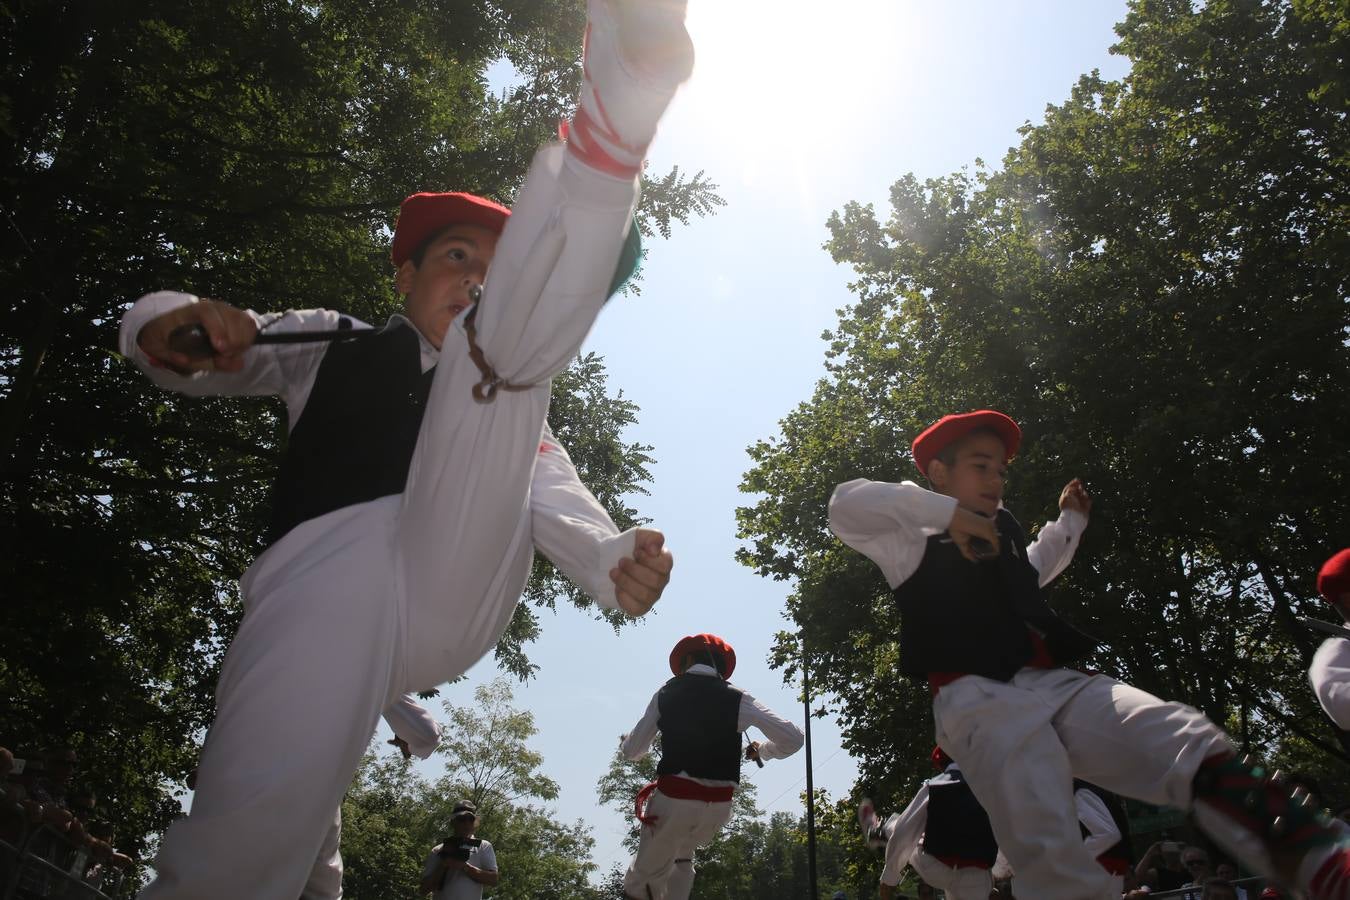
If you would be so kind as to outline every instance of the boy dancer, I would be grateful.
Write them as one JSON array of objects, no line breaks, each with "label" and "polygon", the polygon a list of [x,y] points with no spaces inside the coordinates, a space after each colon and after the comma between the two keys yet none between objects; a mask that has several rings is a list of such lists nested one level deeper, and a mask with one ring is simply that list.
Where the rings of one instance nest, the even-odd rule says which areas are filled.
[{"label": "boy dancer", "polygon": [[[1322,707],[1338,728],[1350,732],[1350,639],[1332,636],[1326,639],[1315,654],[1309,672],[1309,677],[1314,691]],[[1350,624],[1350,547],[1332,556],[1321,568],[1317,581],[1317,588],[1320,595],[1337,610],[1346,622]]]},{"label": "boy dancer", "polygon": [[955,758],[989,816],[1000,847],[1016,870],[1024,893],[1042,900],[1105,898],[1113,891],[1112,878],[1083,851],[1071,793],[1074,776],[1157,805],[1190,809],[1212,838],[1257,870],[1298,882],[1315,898],[1350,898],[1350,853],[1319,814],[1300,805],[1260,767],[1238,757],[1226,736],[1200,713],[1107,678],[1062,668],[1089,653],[1094,642],[1064,622],[1049,608],[1040,590],[1070,562],[1092,504],[1080,480],[1071,480],[1060,496],[1061,515],[1028,544],[1017,521],[1001,506],[1007,464],[1019,448],[1021,429],[1004,413],[985,410],[944,417],[914,439],[913,458],[934,489],[859,479],[837,486],[830,503],[830,526],[840,540],[877,562],[896,597],[901,616],[901,669],[930,684],[938,742]]},{"label": "boy dancer", "polygon": [[[204,748],[192,813],[168,829],[146,898],[296,898],[383,708],[401,693],[429,688],[460,675],[494,645],[512,616],[536,544],[602,604],[637,616],[648,611],[667,582],[671,559],[659,531],[618,533],[544,426],[551,380],[574,357],[608,293],[636,199],[638,168],[663,110],[693,65],[682,3],[591,0],[582,97],[566,143],[540,150],[511,210],[463,194],[421,195],[405,200],[392,252],[407,314],[380,334],[325,353],[252,343],[261,323],[276,332],[339,328],[338,314],[326,311],[295,312],[267,320],[222,304],[163,294],[143,298],[124,317],[121,348],[159,384],[188,393],[280,393],[287,402],[293,435],[278,483],[270,545],[240,581],[246,613],[221,670],[215,720]],[[169,334],[184,324],[204,327],[216,354],[203,365],[170,348]],[[265,742],[279,750],[261,759],[254,749]],[[465,313],[482,286],[471,322]]]},{"label": "boy dancer", "polygon": [[998,856],[998,847],[987,816],[963,778],[959,766],[938,747],[933,750],[932,762],[941,773],[925,782],[902,813],[894,813],[880,826],[872,801],[864,799],[858,809],[859,821],[869,846],[885,846],[885,862],[879,889],[880,900],[892,900],[906,865],[912,866],[923,881],[944,891],[949,900],[987,900],[993,888],[991,870]]},{"label": "boy dancer", "polygon": [[625,896],[633,900],[688,900],[695,873],[692,860],[695,848],[711,840],[731,817],[733,792],[740,779],[741,733],[753,725],[769,739],[765,742],[752,741],[743,755],[758,762],[791,756],[803,745],[803,732],[727,681],[736,667],[735,649],[715,634],[686,636],[674,646],[669,661],[673,676],[653,697],[641,720],[623,740],[620,750],[629,761],[645,756],[659,732],[663,741],[657,781],[644,788],[637,798],[638,817],[643,824],[638,851],[624,877]]}]

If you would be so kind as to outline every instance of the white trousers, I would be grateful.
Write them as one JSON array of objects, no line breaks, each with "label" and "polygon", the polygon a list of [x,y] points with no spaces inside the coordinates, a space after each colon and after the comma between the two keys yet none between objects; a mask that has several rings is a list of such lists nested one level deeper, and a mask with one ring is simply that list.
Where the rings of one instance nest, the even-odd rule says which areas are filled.
[{"label": "white trousers", "polygon": [[947,900],[988,900],[994,884],[989,870],[972,867],[953,868],[927,853],[921,851],[915,853],[911,859],[911,864],[924,881],[945,893]]},{"label": "white trousers", "polygon": [[146,900],[297,900],[383,709],[405,692],[431,688],[464,672],[495,644],[509,621],[530,568],[529,484],[549,401],[550,379],[572,360],[605,299],[636,197],[636,185],[594,173],[568,160],[560,144],[538,153],[498,246],[478,314],[479,343],[503,379],[536,387],[519,393],[500,392],[492,404],[475,403],[470,390],[481,378],[458,331],[447,333],[403,494],[345,508],[299,525],[255,562],[241,582],[246,614],[224,660],[217,690],[217,715],[203,750],[191,814],[170,826],[155,864],[157,878],[140,895]]},{"label": "white trousers", "polygon": [[340,843],[342,819],[340,807],[324,838],[319,852],[300,896],[300,900],[339,900],[343,897],[342,882],[343,865],[340,853]]},{"label": "white trousers", "polygon": [[666,797],[659,789],[652,793],[646,807],[646,814],[657,816],[655,825],[642,825],[639,847],[625,875],[624,882],[625,893],[640,900],[688,900],[695,875],[693,860],[696,849],[712,840],[731,818],[732,802],[710,802]]},{"label": "white trousers", "polygon": [[1119,900],[1118,882],[1085,851],[1076,815],[1071,779],[1078,777],[1125,796],[1185,810],[1192,806],[1191,784],[1199,765],[1209,756],[1234,750],[1224,733],[1198,711],[1178,703],[1167,702],[1115,680],[1064,669],[1022,669],[1009,683],[968,675],[942,687],[933,703],[937,741],[960,765],[969,785],[988,814],[1000,848],[1015,869],[1019,895],[1044,900]]}]

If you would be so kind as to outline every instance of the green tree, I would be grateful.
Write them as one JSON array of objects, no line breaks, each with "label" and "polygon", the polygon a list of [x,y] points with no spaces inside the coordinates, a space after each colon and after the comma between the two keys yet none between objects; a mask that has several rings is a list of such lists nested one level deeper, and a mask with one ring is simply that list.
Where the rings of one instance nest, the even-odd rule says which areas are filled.
[{"label": "green tree", "polygon": [[475,689],[473,706],[444,705],[448,720],[436,758],[445,760],[445,772],[432,783],[417,776],[405,760],[367,758],[343,805],[344,894],[356,900],[421,898],[417,888],[425,860],[431,849],[453,831],[451,818],[456,801],[468,798],[478,806],[480,821],[477,834],[492,843],[502,879],[491,895],[502,900],[595,900],[591,885],[593,840],[586,824],[560,822],[553,811],[536,804],[557,799],[558,785],[541,772],[543,757],[528,746],[537,733],[532,714],[514,707],[512,688],[504,676]]},{"label": "green tree", "polygon": [[[18,604],[0,640],[0,742],[29,751],[55,741],[73,741],[131,851],[179,812],[169,787],[192,767],[196,744],[212,716],[211,688],[239,615],[234,581],[259,550],[268,489],[283,436],[281,409],[269,400],[187,401],[153,388],[115,356],[117,324],[127,302],[151,289],[177,287],[251,307],[332,307],[375,322],[397,307],[387,264],[388,230],[401,197],[418,190],[457,187],[509,201],[536,146],[550,137],[578,88],[583,6],[578,0],[414,0],[321,2],[4,0],[0,46],[0,325],[0,581]],[[648,449],[620,439],[637,408],[606,389],[600,361],[592,357],[559,381],[554,426],[567,437],[584,437],[575,460],[621,522],[637,518],[618,498],[647,480]],[[659,234],[722,203],[707,177],[674,172],[649,179],[638,222],[645,234]],[[534,611],[561,594],[586,605],[542,564],[498,652],[502,665],[522,676],[532,672],[525,649],[541,627]],[[498,93],[488,85],[487,72],[505,59],[519,76]]]},{"label": "green tree", "polygon": [[[830,218],[828,252],[854,268],[856,300],[828,335],[827,372],[811,397],[782,420],[780,435],[749,448],[754,461],[741,486],[759,499],[739,512],[743,562],[766,576],[793,582],[788,611],[810,645],[811,678],[832,695],[846,746],[862,763],[859,785],[886,806],[903,801],[922,771],[932,733],[927,690],[895,678],[898,621],[885,585],[872,564],[833,539],[822,526],[833,485],[860,476],[894,481],[914,477],[907,441],[943,413],[993,405],[1023,422],[1026,438],[1009,486],[1008,505],[1028,526],[1055,514],[1054,499],[1068,477],[1083,476],[1096,498],[1093,520],[1075,562],[1050,591],[1053,604],[1108,644],[1091,664],[1159,695],[1192,703],[1231,729],[1240,744],[1277,757],[1287,751],[1346,796],[1345,758],[1308,688],[1305,665],[1318,640],[1295,616],[1325,614],[1312,585],[1319,562],[1350,539],[1342,502],[1350,487],[1342,461],[1350,436],[1342,398],[1350,376],[1346,287],[1350,274],[1350,175],[1344,3],[1136,0],[1116,32],[1133,71],[1121,82],[1086,74],[1039,125],[1027,125],[999,171],[984,167],[922,182],[909,175],[893,184],[887,218],[853,203]],[[777,664],[792,667],[797,636],[782,635]]]}]

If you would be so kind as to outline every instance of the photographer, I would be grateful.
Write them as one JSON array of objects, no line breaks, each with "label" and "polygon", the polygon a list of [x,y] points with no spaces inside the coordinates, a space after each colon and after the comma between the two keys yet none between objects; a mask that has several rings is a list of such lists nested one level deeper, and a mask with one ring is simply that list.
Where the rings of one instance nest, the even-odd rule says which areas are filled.
[{"label": "photographer", "polygon": [[1150,846],[1136,867],[1136,875],[1141,885],[1146,885],[1154,891],[1166,891],[1178,889],[1191,882],[1192,878],[1182,859],[1182,844],[1167,838]]},{"label": "photographer", "polygon": [[455,804],[452,815],[454,830],[452,835],[433,848],[425,864],[421,881],[421,891],[433,893],[434,900],[480,900],[484,886],[495,886],[499,879],[495,854],[490,843],[473,836],[478,823],[475,804],[463,799]]}]

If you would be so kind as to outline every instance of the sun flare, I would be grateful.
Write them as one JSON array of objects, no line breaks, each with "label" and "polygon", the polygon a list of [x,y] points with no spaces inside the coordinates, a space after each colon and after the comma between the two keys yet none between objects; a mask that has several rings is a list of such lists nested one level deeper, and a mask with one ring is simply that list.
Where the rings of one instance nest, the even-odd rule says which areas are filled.
[{"label": "sun flare", "polygon": [[867,121],[881,105],[891,103],[912,85],[905,61],[918,39],[912,5],[898,0],[839,0],[807,3],[800,0],[692,0],[686,20],[697,49],[696,69],[680,101],[681,113],[692,118],[728,158],[754,161],[757,170],[826,164],[837,143],[867,131]]}]

